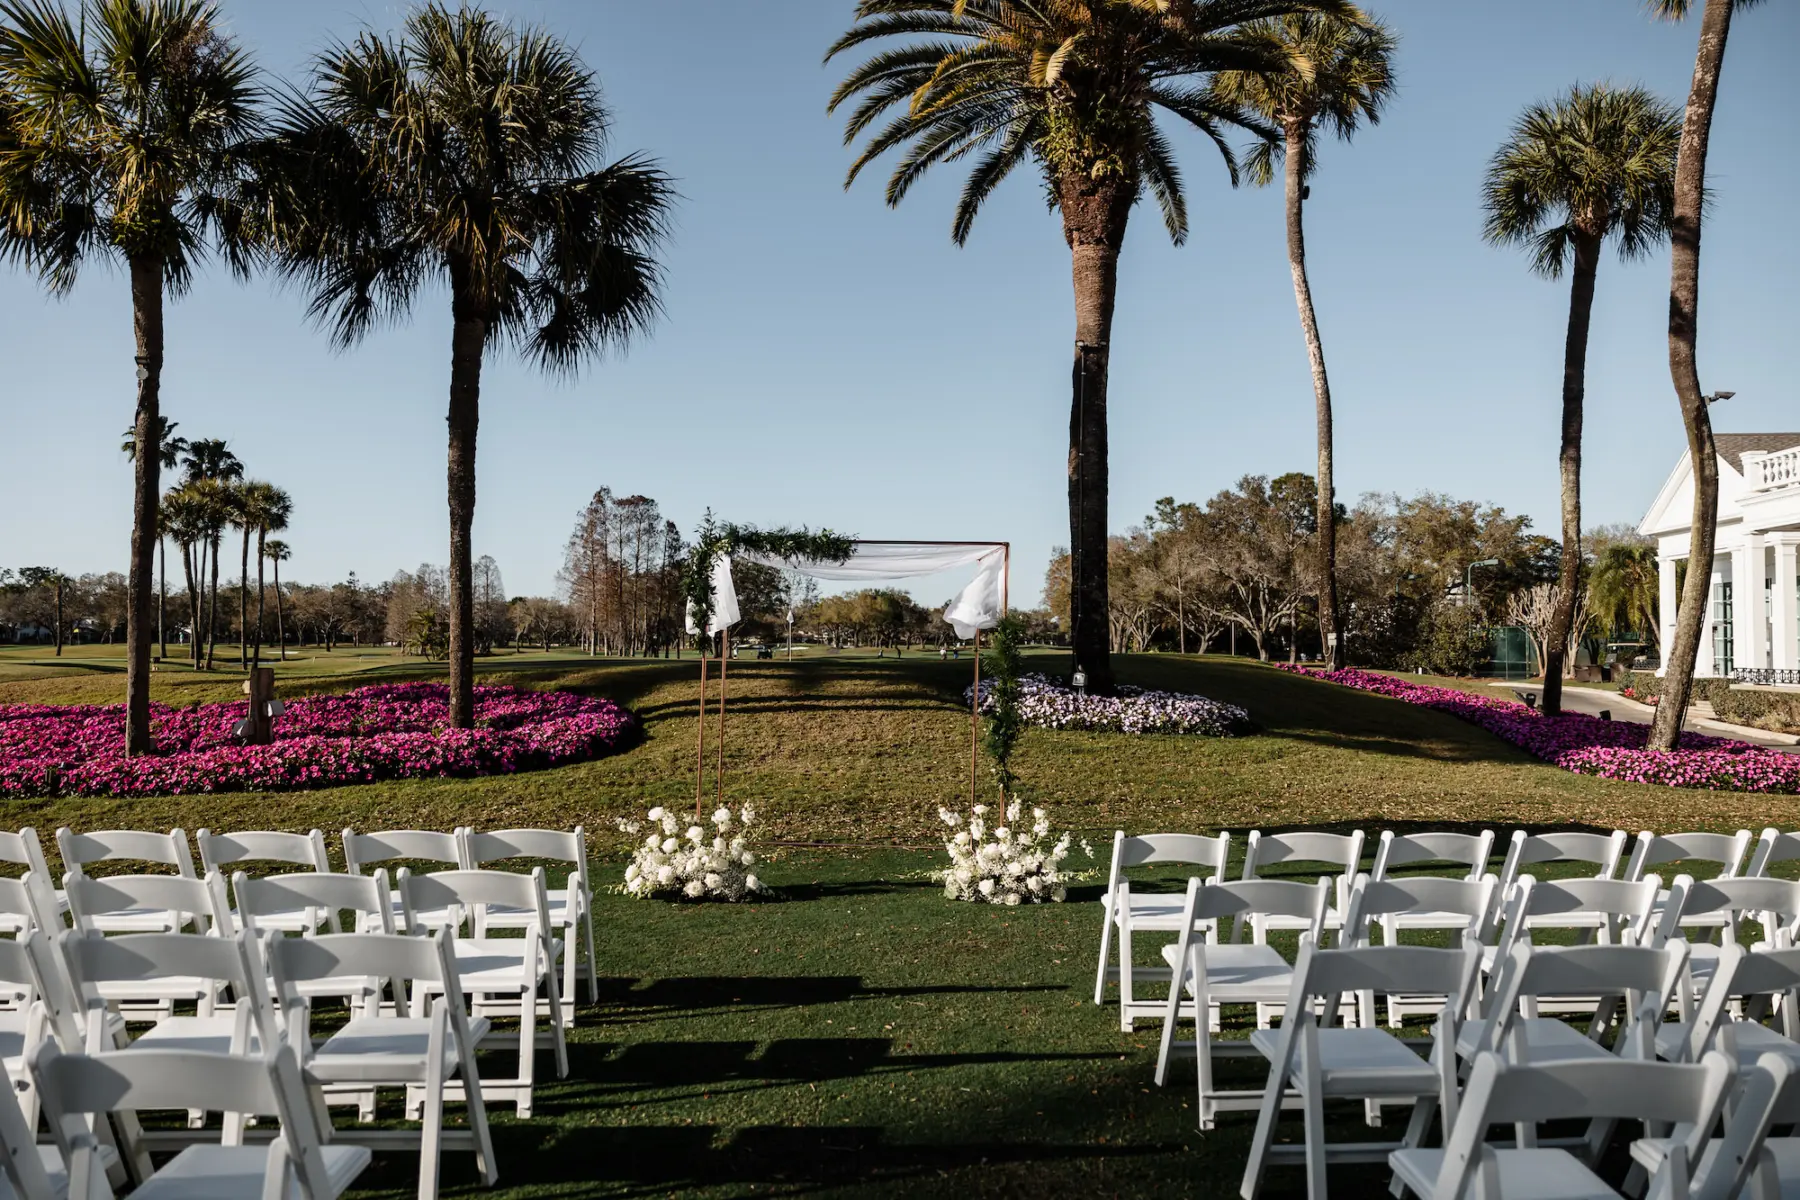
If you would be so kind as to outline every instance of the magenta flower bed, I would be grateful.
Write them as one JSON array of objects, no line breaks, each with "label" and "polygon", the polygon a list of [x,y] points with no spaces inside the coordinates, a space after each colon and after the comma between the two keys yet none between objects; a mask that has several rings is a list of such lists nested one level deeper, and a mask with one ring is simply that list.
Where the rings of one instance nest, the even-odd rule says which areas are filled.
[{"label": "magenta flower bed", "polygon": [[1800,757],[1737,741],[1684,731],[1678,750],[1667,752],[1645,750],[1649,726],[1568,713],[1551,718],[1515,701],[1415,683],[1388,675],[1351,669],[1334,672],[1282,665],[1283,669],[1442,711],[1479,726],[1539,758],[1574,772],[1616,780],[1703,789],[1782,794],[1800,793]]},{"label": "magenta flower bed", "polygon": [[482,776],[545,768],[602,757],[626,745],[639,731],[637,718],[615,702],[560,692],[489,686],[475,688],[477,729],[448,729],[448,689],[444,685],[413,683],[363,687],[343,694],[310,696],[287,701],[270,746],[241,746],[231,737],[232,726],[246,714],[244,702],[224,702],[183,709],[155,706],[152,720],[159,753],[151,757],[124,757],[124,706],[68,706],[0,705],[0,796],[102,795],[139,796],[255,790],[293,790],[405,778]]}]

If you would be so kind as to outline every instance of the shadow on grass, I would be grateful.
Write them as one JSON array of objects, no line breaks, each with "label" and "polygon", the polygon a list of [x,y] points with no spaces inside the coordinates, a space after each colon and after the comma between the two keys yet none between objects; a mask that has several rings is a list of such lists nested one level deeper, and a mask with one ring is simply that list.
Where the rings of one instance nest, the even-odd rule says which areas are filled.
[{"label": "shadow on grass", "polygon": [[866,985],[860,975],[808,976],[680,976],[657,978],[642,987],[636,978],[602,977],[599,981],[599,1003],[625,1010],[605,1017],[608,1022],[661,1019],[680,1013],[695,1015],[715,1010],[782,1009],[878,998],[899,998],[940,995],[1019,994],[1062,992],[1069,989],[1059,984],[992,986],[949,984],[889,987]]}]

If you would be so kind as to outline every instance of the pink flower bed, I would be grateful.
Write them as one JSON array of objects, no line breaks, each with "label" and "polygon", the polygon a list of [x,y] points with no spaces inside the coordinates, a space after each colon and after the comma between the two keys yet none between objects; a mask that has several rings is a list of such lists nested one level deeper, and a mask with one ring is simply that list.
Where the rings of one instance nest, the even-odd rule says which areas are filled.
[{"label": "pink flower bed", "polygon": [[1684,731],[1677,751],[1663,752],[1646,750],[1649,726],[1570,713],[1549,718],[1516,701],[1414,683],[1401,678],[1353,669],[1334,672],[1282,665],[1287,670],[1445,712],[1479,726],[1539,758],[1574,772],[1616,780],[1704,789],[1783,794],[1800,793],[1800,757],[1737,741]]},{"label": "pink flower bed", "polygon": [[448,688],[442,685],[416,683],[368,686],[338,695],[316,695],[287,701],[270,746],[241,746],[230,736],[233,725],[245,715],[245,702],[222,702],[183,709],[155,706],[152,721],[159,754],[129,759],[123,754],[124,706],[0,705],[0,796],[100,795],[139,796],[258,790],[294,790],[404,778],[481,776],[545,768],[602,757],[625,745],[639,729],[635,716],[614,702],[561,692],[490,686],[476,688],[476,729],[448,729]]}]

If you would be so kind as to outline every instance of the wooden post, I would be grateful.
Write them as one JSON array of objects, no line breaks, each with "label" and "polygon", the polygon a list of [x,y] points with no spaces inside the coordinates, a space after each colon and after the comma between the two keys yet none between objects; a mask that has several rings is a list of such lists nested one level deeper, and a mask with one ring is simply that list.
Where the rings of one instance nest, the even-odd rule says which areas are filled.
[{"label": "wooden post", "polygon": [[248,712],[243,739],[247,745],[266,745],[272,743],[272,704],[274,700],[274,670],[269,667],[259,667],[253,669],[242,686],[244,692],[249,697]]},{"label": "wooden post", "polygon": [[719,807],[723,805],[723,785],[724,781],[723,758],[725,749],[726,699],[728,664],[730,653],[729,627],[721,630],[721,667],[720,671],[721,693],[717,738],[717,756],[715,774]]},{"label": "wooden post", "polygon": [[696,782],[696,819],[700,817],[703,800],[706,698],[707,658],[705,646],[703,642],[700,651],[700,698],[698,718],[698,740]]},{"label": "wooden post", "polygon": [[980,727],[979,723],[980,645],[980,631],[978,627],[974,632],[973,647],[974,671],[974,688],[972,694],[972,714],[970,797],[970,805],[972,810],[976,802],[978,771]]}]

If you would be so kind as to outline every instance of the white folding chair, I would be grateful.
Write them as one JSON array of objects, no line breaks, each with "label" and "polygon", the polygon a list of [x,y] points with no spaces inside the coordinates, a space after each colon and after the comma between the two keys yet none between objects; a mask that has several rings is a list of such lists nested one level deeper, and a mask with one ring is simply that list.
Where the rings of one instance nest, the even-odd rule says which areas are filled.
[{"label": "white folding chair", "polygon": [[[389,901],[390,891],[386,869],[378,868],[369,876],[332,873],[298,873],[252,879],[242,872],[234,873],[232,887],[244,929],[269,941],[285,936],[299,925],[307,925],[303,936],[324,927],[341,931],[342,912],[351,913],[350,929],[381,934],[395,933]],[[308,999],[337,998],[371,1016],[379,1012],[386,977],[372,975],[354,979],[339,979],[329,985],[302,985]]]},{"label": "white folding chair", "polygon": [[[1424,832],[1399,836],[1390,831],[1381,832],[1369,878],[1374,882],[1386,882],[1396,867],[1408,867],[1418,870],[1426,863],[1439,868],[1428,873],[1432,875],[1443,875],[1442,867],[1452,866],[1464,868],[1458,878],[1478,882],[1489,874],[1495,836],[1493,830],[1484,830],[1477,834],[1446,832]],[[1466,921],[1460,913],[1435,914],[1427,911],[1384,914],[1382,922],[1385,942],[1392,942],[1395,930],[1458,929],[1466,928]]]},{"label": "white folding chair", "polygon": [[1488,1052],[1476,1060],[1463,1101],[1442,1149],[1404,1148],[1389,1155],[1397,1187],[1432,1200],[1510,1200],[1527,1197],[1549,1200],[1596,1200],[1619,1195],[1583,1159],[1563,1148],[1494,1146],[1486,1140],[1491,1125],[1581,1118],[1597,1124],[1632,1118],[1674,1125],[1673,1149],[1657,1178],[1651,1195],[1668,1200],[1687,1200],[1690,1165],[1723,1108],[1735,1072],[1722,1054],[1692,1066],[1621,1060],[1528,1066],[1509,1063]]},{"label": "white folding chair", "polygon": [[[1746,1071],[1762,1054],[1775,1053],[1800,1066],[1800,949],[1758,946],[1752,950],[1732,942],[1722,947],[1712,978],[1691,1018],[1662,1025],[1656,1033],[1656,1052],[1670,1061],[1693,1062],[1708,1050],[1719,1049],[1732,1056]],[[1733,1019],[1734,1007],[1742,1017]]]},{"label": "white folding chair", "polygon": [[[1512,834],[1500,876],[1502,905],[1510,902],[1519,879],[1534,865],[1577,862],[1592,865],[1596,870],[1586,878],[1605,880],[1619,879],[1628,843],[1627,835],[1619,829],[1607,835],[1576,832],[1552,833],[1533,835],[1519,829]],[[1593,930],[1606,923],[1602,914],[1568,911],[1535,915],[1526,920],[1529,927],[1554,927]]]},{"label": "white folding chair", "polygon": [[1692,941],[1681,1014],[1684,1020],[1691,1015],[1691,1003],[1702,995],[1726,944],[1743,944],[1745,935],[1739,926],[1750,923],[1749,942],[1778,946],[1791,945],[1795,923],[1800,920],[1800,882],[1760,877],[1744,877],[1695,882],[1682,875],[1677,881],[1684,891],[1680,910],[1665,907],[1657,936],[1665,940],[1679,936],[1683,925],[1717,924],[1718,941]]},{"label": "white folding chair", "polygon": [[[566,946],[562,1014],[564,1026],[573,1026],[577,988],[577,968],[582,963],[590,1002],[598,1002],[598,985],[592,905],[592,894],[584,827],[578,826],[571,832],[542,829],[512,829],[479,833],[465,828],[463,835],[465,869],[482,869],[489,863],[526,858],[572,864],[565,887],[546,889],[549,918],[561,932]],[[525,928],[537,918],[535,913],[507,906],[488,905],[476,911],[474,932],[479,938],[491,930]]]},{"label": "white folding chair", "polygon": [[[1457,1099],[1454,1045],[1481,964],[1479,946],[1469,937],[1460,950],[1398,945],[1319,951],[1310,936],[1304,936],[1280,1031],[1257,1030],[1250,1043],[1271,1062],[1240,1194],[1247,1200],[1256,1200],[1267,1166],[1300,1159],[1305,1165],[1309,1198],[1325,1197],[1328,1162],[1383,1162],[1391,1151],[1417,1145],[1410,1130],[1403,1142],[1327,1144],[1323,1104],[1330,1099],[1391,1102],[1435,1100],[1453,1120]],[[1429,1063],[1384,1029],[1334,1027],[1343,998],[1365,992],[1439,992],[1449,997],[1436,1026],[1433,1059]],[[1291,1087],[1303,1111],[1304,1145],[1279,1145],[1274,1140],[1282,1104]]]},{"label": "white folding chair", "polygon": [[66,896],[52,886],[55,876],[50,872],[36,829],[25,827],[16,833],[0,831],[0,860],[26,867],[22,877],[33,882],[33,902],[25,907],[9,896],[0,906],[0,934],[15,935],[34,925],[52,934],[63,926],[67,907]]},{"label": "white folding chair", "polygon": [[[1384,944],[1399,945],[1403,928],[1417,931],[1451,929],[1463,931],[1484,947],[1492,943],[1495,935],[1498,883],[1493,875],[1475,879],[1426,876],[1378,881],[1360,874],[1353,883],[1338,938],[1340,949],[1368,945],[1371,925],[1378,923],[1384,928]],[[1447,998],[1441,994],[1407,992],[1384,995],[1388,1028],[1399,1029],[1406,1014],[1436,1014]],[[1359,996],[1358,1015],[1363,1024],[1374,1024],[1374,995]],[[1426,923],[1414,925],[1400,924],[1408,917],[1423,917]]]},{"label": "white folding chair", "polygon": [[[1312,884],[1265,880],[1207,883],[1192,878],[1184,901],[1178,941],[1164,948],[1164,958],[1171,968],[1172,982],[1165,1004],[1155,1081],[1165,1085],[1172,1056],[1193,1052],[1197,1060],[1199,1128],[1212,1129],[1218,1112],[1257,1108],[1261,1101],[1262,1090],[1222,1090],[1216,1086],[1213,1057],[1253,1055],[1257,1052],[1245,1040],[1214,1040],[1224,1005],[1277,1006],[1286,1000],[1294,971],[1277,950],[1265,943],[1222,943],[1218,937],[1218,921],[1250,912],[1311,918],[1307,932],[1316,940],[1321,932],[1332,885],[1324,878]],[[1195,1041],[1176,1041],[1176,1024],[1183,1015],[1195,1020]]]},{"label": "white folding chair", "polygon": [[[1766,1054],[1740,1074],[1742,1092],[1729,1099],[1721,1136],[1706,1143],[1696,1163],[1688,1146],[1681,1147],[1693,1171],[1691,1194],[1698,1200],[1778,1200],[1784,1196],[1800,1195],[1800,1136],[1768,1136],[1774,1126],[1800,1126],[1800,1078],[1792,1059],[1782,1054]],[[1671,1152],[1670,1138],[1652,1137],[1634,1141],[1631,1150],[1635,1171],[1647,1174],[1661,1171]]]},{"label": "white folding chair", "polygon": [[[0,877],[0,912],[14,922],[6,932],[22,939],[32,932],[55,931],[63,926],[54,906],[55,900],[47,895],[48,889],[41,886],[36,872],[28,872],[22,879]],[[0,1024],[22,1004],[29,1003],[32,993],[22,985],[15,985],[7,978],[0,978]]]},{"label": "white folding chair", "polygon": [[[198,933],[229,937],[234,931],[222,882],[215,874],[203,879],[163,875],[91,876],[71,874],[67,879],[71,913],[75,922],[73,932],[98,934],[116,926],[113,919],[123,913],[130,923],[153,927],[148,932],[178,933],[191,927]],[[199,981],[176,976],[167,979],[104,985],[101,992],[126,1020],[159,1022],[171,1014],[175,1002],[197,1002],[207,987]]]},{"label": "white folding chair", "polygon": [[[346,827],[341,834],[347,874],[362,875],[365,868],[383,863],[404,862],[421,862],[441,864],[457,870],[465,867],[462,826],[449,833],[420,830],[393,830],[360,834]],[[409,926],[400,893],[396,888],[390,895],[391,923],[401,932],[419,932],[462,923],[463,913],[424,907],[418,911],[419,927]]]},{"label": "white folding chair", "polygon": [[[557,960],[564,947],[551,933],[543,867],[537,867],[528,875],[500,871],[466,870],[415,876],[402,867],[397,881],[407,915],[407,929],[423,928],[420,912],[434,910],[469,912],[477,905],[504,905],[536,910],[538,917],[518,938],[457,938],[453,944],[458,982],[478,1016],[517,1015],[520,1027],[518,1038],[519,1075],[512,1080],[481,1080],[485,1100],[515,1103],[519,1117],[529,1117],[532,1103],[540,1003],[549,1010],[549,1041],[554,1051],[559,1079],[568,1075],[567,1049],[561,1020]],[[548,995],[540,1002],[539,988]]]},{"label": "white folding chair", "polygon": [[[25,1069],[0,1063],[0,1091],[19,1093],[20,1105],[0,1101],[0,1196],[22,1200],[65,1200],[68,1196],[68,1173],[60,1151],[54,1143],[37,1144],[36,1139],[37,1119],[35,1101],[37,1091]],[[27,1096],[31,1097],[32,1107],[22,1112],[21,1105],[27,1104]]]},{"label": "white folding chair", "polygon": [[0,1064],[10,1075],[28,1126],[35,1128],[37,1121],[37,1100],[27,1069],[31,1056],[44,1040],[73,1032],[73,1026],[58,1024],[58,1017],[67,1014],[68,1000],[60,990],[61,978],[46,979],[48,936],[33,927],[14,939],[0,939],[0,983],[20,998],[18,1006],[0,1013]]},{"label": "white folding chair", "polygon": [[1761,832],[1752,850],[1749,864],[1744,873],[1746,877],[1754,878],[1767,876],[1773,867],[1782,862],[1800,859],[1800,833],[1784,832],[1774,827],[1766,827]]},{"label": "white folding chair", "polygon": [[[1347,835],[1310,831],[1296,831],[1280,834],[1263,834],[1259,829],[1248,833],[1241,879],[1258,879],[1265,869],[1283,863],[1315,863],[1337,869],[1324,875],[1333,881],[1334,899],[1326,914],[1326,930],[1337,930],[1341,925],[1350,883],[1359,872],[1364,846],[1364,833],[1358,829]],[[1297,918],[1270,916],[1265,920],[1263,930],[1297,930],[1306,927]]]},{"label": "white folding chair", "polygon": [[[484,1186],[494,1185],[497,1170],[475,1058],[475,1046],[491,1027],[487,1019],[467,1017],[454,963],[452,931],[444,927],[434,936],[348,934],[272,940],[268,946],[269,962],[279,990],[289,1045],[301,1048],[305,1072],[328,1090],[337,1084],[361,1106],[365,1094],[382,1087],[405,1088],[407,1116],[422,1119],[418,1195],[424,1200],[437,1197],[444,1143],[443,1110],[448,1086],[459,1077],[477,1084],[461,1090],[468,1109],[470,1139]],[[397,1016],[355,1017],[316,1043],[311,1031],[309,992],[332,989],[380,973],[396,979]],[[411,983],[424,1008],[410,1008],[406,984]]]},{"label": "white folding chair", "polygon": [[112,1197],[101,1175],[105,1165],[95,1122],[109,1113],[186,1108],[200,1103],[240,1114],[277,1117],[281,1134],[265,1145],[224,1144],[187,1146],[131,1191],[132,1200],[287,1200],[336,1200],[371,1162],[367,1147],[331,1144],[329,1127],[320,1124],[292,1049],[283,1044],[260,1056],[229,1056],[171,1049],[93,1056],[63,1053],[51,1042],[41,1048],[33,1064],[50,1126],[69,1168],[69,1196],[92,1200]]},{"label": "white folding chair", "polygon": [[[329,874],[331,870],[323,833],[316,828],[305,834],[271,831],[243,831],[219,835],[202,827],[196,835],[203,872],[218,871],[222,877],[229,877],[245,863],[276,863],[305,867],[316,873]],[[262,929],[288,932],[312,932],[328,919],[334,932],[338,931],[336,912],[310,906],[285,913],[263,913],[261,923]]]},{"label": "white folding chair", "polygon": [[[1698,832],[1658,835],[1646,830],[1639,834],[1624,876],[1628,880],[1640,879],[1650,867],[1673,863],[1683,864],[1682,874],[1699,879],[1703,874],[1687,866],[1691,859],[1717,864],[1718,870],[1703,881],[1712,882],[1736,878],[1750,848],[1752,836],[1748,829],[1741,829],[1732,835]],[[1715,930],[1727,922],[1725,913],[1715,912],[1682,916],[1680,925]]]},{"label": "white folding chair", "polygon": [[[1126,869],[1155,864],[1178,864],[1212,869],[1205,881],[1216,884],[1222,878],[1231,845],[1228,832],[1211,837],[1182,834],[1158,834],[1131,836],[1115,830],[1107,889],[1102,897],[1102,929],[1094,996],[1095,1005],[1104,1003],[1106,985],[1110,979],[1118,981],[1121,1030],[1130,1032],[1136,1019],[1160,1017],[1165,1005],[1162,999],[1138,1000],[1133,987],[1138,980],[1161,982],[1169,977],[1163,968],[1135,966],[1133,932],[1171,933],[1180,929],[1185,901],[1180,893],[1133,893]],[[1118,941],[1118,964],[1112,962],[1112,942],[1116,930]]]},{"label": "white folding chair", "polygon": [[[132,830],[112,830],[78,834],[62,826],[55,833],[66,871],[64,881],[66,888],[71,877],[85,875],[87,865],[98,862],[143,862],[173,867],[178,878],[191,880],[197,878],[185,831],[178,828],[167,834]],[[167,911],[123,909],[94,915],[89,919],[104,932],[175,932],[167,923],[171,915]]]}]

